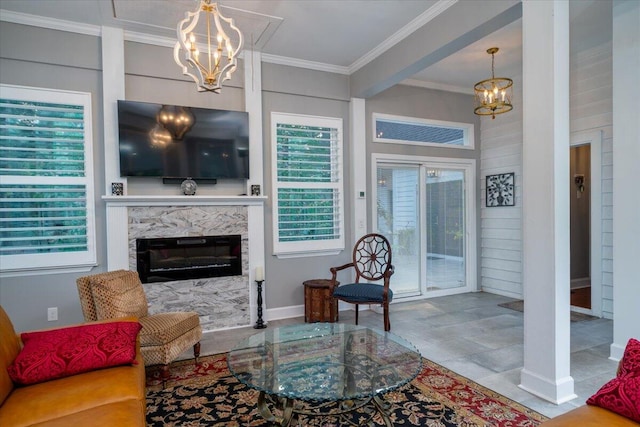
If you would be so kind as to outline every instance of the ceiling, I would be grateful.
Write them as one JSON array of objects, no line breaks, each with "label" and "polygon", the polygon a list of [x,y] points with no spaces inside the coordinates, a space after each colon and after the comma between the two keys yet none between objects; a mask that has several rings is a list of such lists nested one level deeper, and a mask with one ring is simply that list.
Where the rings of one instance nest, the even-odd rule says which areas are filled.
[{"label": "ceiling", "polygon": [[[223,15],[233,18],[245,37],[245,47],[260,50],[266,58],[309,67],[350,74],[376,57],[451,5],[455,0],[223,0],[218,2]],[[175,28],[186,12],[195,10],[199,2],[194,0],[1,0],[1,19],[20,22],[21,14],[35,15],[65,21],[122,28],[131,35],[140,35],[171,46],[175,39]],[[473,43],[416,74],[406,82],[422,86],[470,93],[474,83],[489,76],[491,68],[490,58],[485,49],[496,45],[501,49],[496,55],[496,75],[510,77],[521,72],[522,34],[520,19]],[[576,51],[611,40],[611,0],[572,0],[570,4],[572,40],[571,48]]]}]

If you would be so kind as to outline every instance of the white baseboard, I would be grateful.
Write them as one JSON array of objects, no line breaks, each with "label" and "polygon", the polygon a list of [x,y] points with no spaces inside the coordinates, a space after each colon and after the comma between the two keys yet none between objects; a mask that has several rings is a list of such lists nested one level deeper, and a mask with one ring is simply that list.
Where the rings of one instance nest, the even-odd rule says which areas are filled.
[{"label": "white baseboard", "polygon": [[304,305],[298,305],[292,306],[268,309],[266,311],[266,320],[269,321],[291,318],[296,317],[304,317],[305,311]]},{"label": "white baseboard", "polygon": [[[304,305],[294,305],[296,306],[291,306],[268,309],[266,311],[265,317],[266,321],[271,321],[296,317],[304,317],[305,311]],[[338,308],[340,312],[350,310],[354,310],[355,305],[346,303],[339,301],[339,305]],[[364,311],[369,309],[369,305],[359,305],[359,311]]]}]

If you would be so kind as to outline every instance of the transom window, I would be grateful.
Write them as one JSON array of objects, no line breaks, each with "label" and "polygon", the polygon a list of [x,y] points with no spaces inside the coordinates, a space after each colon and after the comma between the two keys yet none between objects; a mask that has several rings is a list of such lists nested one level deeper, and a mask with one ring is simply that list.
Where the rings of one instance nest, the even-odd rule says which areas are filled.
[{"label": "transom window", "polygon": [[64,268],[94,265],[96,261],[93,192],[91,119],[91,95],[84,93],[1,85],[0,105],[0,271],[3,275],[28,273],[43,269]]},{"label": "transom window", "polygon": [[342,120],[337,118],[329,118],[279,113],[271,114],[272,122],[272,142],[274,209],[274,252],[281,257],[323,253],[336,253],[344,248],[342,155]]},{"label": "transom window", "polygon": [[445,146],[455,148],[474,148],[473,124],[439,121],[374,113],[373,118],[373,142],[434,146]]}]

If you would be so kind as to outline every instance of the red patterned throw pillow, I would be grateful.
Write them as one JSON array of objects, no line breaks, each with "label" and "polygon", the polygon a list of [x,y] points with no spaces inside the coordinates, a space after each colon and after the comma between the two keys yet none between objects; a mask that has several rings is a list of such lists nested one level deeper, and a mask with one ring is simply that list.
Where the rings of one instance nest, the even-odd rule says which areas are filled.
[{"label": "red patterned throw pillow", "polygon": [[607,383],[595,394],[588,399],[586,403],[590,405],[598,406],[612,411],[640,423],[640,341],[634,339],[630,339],[627,345],[622,359],[620,363],[620,368],[617,377]]},{"label": "red patterned throw pillow", "polygon": [[46,331],[25,333],[20,334],[24,347],[11,365],[7,368],[10,376],[14,382],[21,384],[32,384],[73,375],[97,369],[127,364],[136,364],[136,342],[141,326],[138,322],[125,321],[83,325]]},{"label": "red patterned throw pillow", "polygon": [[632,337],[628,342],[624,352],[623,357],[620,364],[620,370],[618,376],[630,374],[640,375],[640,342]]}]

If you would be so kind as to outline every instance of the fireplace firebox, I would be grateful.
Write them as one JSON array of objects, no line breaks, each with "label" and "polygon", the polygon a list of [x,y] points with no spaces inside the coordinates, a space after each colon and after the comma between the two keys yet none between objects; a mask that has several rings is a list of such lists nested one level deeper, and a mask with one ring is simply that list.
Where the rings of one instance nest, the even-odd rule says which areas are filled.
[{"label": "fireplace firebox", "polygon": [[142,283],[161,282],[212,277],[233,276],[242,274],[241,235],[226,235],[224,236],[178,237],[170,238],[145,238],[136,240],[137,268]]}]

